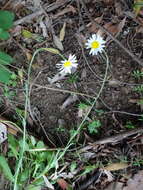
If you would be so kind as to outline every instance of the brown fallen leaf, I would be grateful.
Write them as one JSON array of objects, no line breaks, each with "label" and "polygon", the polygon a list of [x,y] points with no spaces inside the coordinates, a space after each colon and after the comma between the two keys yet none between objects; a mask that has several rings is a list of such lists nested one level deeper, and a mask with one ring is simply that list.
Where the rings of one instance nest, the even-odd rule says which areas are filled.
[{"label": "brown fallen leaf", "polygon": [[129,99],[129,101],[127,102],[137,104],[139,101],[139,99]]},{"label": "brown fallen leaf", "polygon": [[143,27],[142,26],[138,26],[137,28],[136,26],[136,33],[143,33]]},{"label": "brown fallen leaf", "polygon": [[80,46],[84,46],[84,45],[86,42],[86,37],[80,33],[81,34],[76,34],[76,37],[78,42]]},{"label": "brown fallen leaf", "polygon": [[18,76],[21,82],[21,84],[23,84],[24,76],[24,72],[23,68],[19,69],[18,70]]},{"label": "brown fallen leaf", "polygon": [[[91,32],[96,33],[98,30],[98,28],[95,23],[91,23],[91,21],[88,25],[87,23],[87,27],[90,33]],[[93,20],[100,24],[102,22],[103,16],[102,14],[102,16],[96,18]]]},{"label": "brown fallen leaf", "polygon": [[4,9],[11,10],[12,10],[17,13],[18,11],[23,10],[24,4],[22,1],[18,1],[14,0],[13,1],[9,1],[6,3],[5,4],[3,8],[1,9],[3,9],[6,10]]},{"label": "brown fallen leaf", "polygon": [[110,6],[114,4],[114,0],[103,0],[104,4],[108,6]]},{"label": "brown fallen leaf", "polygon": [[119,162],[121,163],[113,163],[105,167],[104,170],[113,171],[124,169],[128,167],[129,165],[127,163],[123,163]]},{"label": "brown fallen leaf", "polygon": [[115,4],[115,11],[119,17],[120,16],[123,15],[123,10],[121,4],[121,2],[120,1],[116,1]]},{"label": "brown fallen leaf", "polygon": [[60,36],[59,37],[60,41],[63,41],[65,36],[66,23],[64,22],[62,29],[60,31]]},{"label": "brown fallen leaf", "polygon": [[[114,24],[111,22],[106,23],[104,26],[104,28],[108,30],[112,35],[117,37],[120,33],[121,32],[122,32],[124,26],[126,21],[126,16],[120,23]],[[108,36],[106,40],[107,41],[111,40],[110,36],[109,38]],[[98,32],[102,34],[103,34],[103,31],[99,30]]]},{"label": "brown fallen leaf", "polygon": [[65,180],[61,178],[62,179],[58,179],[57,181],[58,185],[63,189],[61,190],[67,190],[68,188],[68,184]]},{"label": "brown fallen leaf", "polygon": [[113,24],[112,22],[107,23],[103,26],[111,33],[113,34],[111,35],[115,35],[121,32],[125,24],[126,18],[126,16],[121,22],[117,24]]},{"label": "brown fallen leaf", "polygon": [[143,26],[143,11],[140,11],[140,14],[137,18],[137,20],[140,24],[141,25]]},{"label": "brown fallen leaf", "polygon": [[59,50],[63,51],[64,49],[63,45],[59,38],[55,35],[53,35],[53,41],[56,46]]},{"label": "brown fallen leaf", "polygon": [[121,32],[122,32],[124,25],[125,27],[126,17],[124,17],[124,18],[118,25],[118,31],[117,35]]},{"label": "brown fallen leaf", "polygon": [[109,22],[105,24],[104,27],[106,29],[111,33],[114,35],[118,32],[117,25],[118,24],[114,24],[111,22]]},{"label": "brown fallen leaf", "polygon": [[4,124],[7,128],[8,132],[9,133],[13,135],[17,135],[18,132],[22,132],[22,130],[17,126],[16,128],[16,124],[13,123],[9,121],[2,117],[0,117],[0,123]]},{"label": "brown fallen leaf", "polygon": [[30,52],[26,51],[25,53],[28,61],[31,61],[32,55]]},{"label": "brown fallen leaf", "polygon": [[72,12],[73,14],[76,13],[76,9],[71,5],[68,5],[66,8],[54,15],[53,14],[53,19],[55,19],[67,13]]},{"label": "brown fallen leaf", "polygon": [[127,186],[122,189],[125,190],[143,190],[143,170],[140,171],[136,174],[135,174],[133,178],[128,180],[127,185]]}]

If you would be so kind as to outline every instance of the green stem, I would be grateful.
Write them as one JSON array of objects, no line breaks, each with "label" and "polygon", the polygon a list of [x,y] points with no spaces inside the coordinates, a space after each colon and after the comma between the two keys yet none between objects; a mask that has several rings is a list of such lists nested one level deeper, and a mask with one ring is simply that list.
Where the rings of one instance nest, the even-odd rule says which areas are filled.
[{"label": "green stem", "polygon": [[57,50],[53,48],[40,48],[36,50],[33,55],[29,65],[28,72],[28,77],[26,87],[26,92],[25,97],[26,95],[25,105],[25,109],[23,121],[23,135],[22,148],[20,153],[20,157],[17,168],[15,174],[14,186],[14,190],[18,190],[17,182],[18,180],[18,176],[20,171],[20,167],[21,168],[24,155],[25,150],[26,138],[26,126],[27,112],[29,103],[30,95],[29,89],[30,83],[30,76],[31,72],[32,64],[34,60],[36,55],[41,51],[47,51],[54,54],[58,54],[62,59],[65,59],[63,55]]},{"label": "green stem", "polygon": [[99,92],[95,98],[93,103],[92,103],[91,107],[87,113],[85,117],[81,123],[76,131],[76,133],[74,133],[74,134],[70,139],[67,145],[62,153],[58,158],[59,161],[63,156],[64,156],[66,152],[72,144],[72,142],[74,139],[79,133],[82,128],[83,125],[90,113],[96,103],[102,92],[106,81],[108,69],[109,67],[109,59],[105,51],[104,54],[106,58],[106,68],[104,77],[102,85],[99,91]]}]

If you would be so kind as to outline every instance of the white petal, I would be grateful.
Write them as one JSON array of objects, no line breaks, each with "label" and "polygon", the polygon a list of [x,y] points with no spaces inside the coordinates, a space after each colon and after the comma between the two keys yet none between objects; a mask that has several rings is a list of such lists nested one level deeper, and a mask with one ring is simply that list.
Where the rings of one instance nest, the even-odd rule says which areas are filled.
[{"label": "white petal", "polygon": [[65,60],[60,62],[62,63],[63,64],[69,60]]},{"label": "white petal", "polygon": [[72,66],[76,68],[78,65],[79,64],[73,64]]}]

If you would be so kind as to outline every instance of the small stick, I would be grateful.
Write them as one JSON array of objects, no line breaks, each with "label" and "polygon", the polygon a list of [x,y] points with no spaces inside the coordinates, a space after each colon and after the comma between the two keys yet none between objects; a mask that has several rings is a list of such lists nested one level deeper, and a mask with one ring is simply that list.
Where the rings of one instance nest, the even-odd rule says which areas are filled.
[{"label": "small stick", "polygon": [[11,4],[12,0],[10,0],[0,9],[3,10],[4,10]]},{"label": "small stick", "polygon": [[118,142],[132,135],[134,135],[138,133],[143,133],[143,127],[139,128],[125,132],[119,133],[121,134],[114,135],[110,137],[106,137],[94,142],[95,143],[88,143],[90,144],[80,149],[79,152],[85,152],[89,150],[94,149],[95,146],[96,148],[96,145],[101,145],[111,143],[111,144],[114,143],[112,144],[120,143]]},{"label": "small stick", "polygon": [[91,144],[91,146],[93,146],[98,144],[102,145],[100,144],[115,143],[116,143],[132,135],[134,135],[138,133],[143,133],[143,127],[139,128],[125,132],[119,133],[121,134],[113,135],[114,136],[104,138],[97,141]]},{"label": "small stick", "polygon": [[[14,22],[14,26],[24,23],[26,23],[38,16],[41,16],[39,15],[44,14],[44,11],[42,10],[40,10],[36,12],[26,16],[22,18],[17,20],[17,21]],[[65,0],[64,2],[54,3],[51,4],[46,7],[45,8],[46,12],[48,13],[57,9],[58,8],[71,1],[72,0]]]},{"label": "small stick", "polygon": [[26,23],[38,16],[41,16],[39,15],[43,14],[43,10],[40,10],[36,12],[26,16],[22,18],[17,20],[14,22],[14,26],[24,23]]}]

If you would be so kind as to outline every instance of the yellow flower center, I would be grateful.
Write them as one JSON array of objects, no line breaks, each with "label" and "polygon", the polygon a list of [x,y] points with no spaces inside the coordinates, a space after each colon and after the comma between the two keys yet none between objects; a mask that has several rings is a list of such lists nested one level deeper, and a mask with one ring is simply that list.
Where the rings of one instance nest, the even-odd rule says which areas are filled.
[{"label": "yellow flower center", "polygon": [[91,43],[91,47],[94,49],[100,48],[99,47],[100,45],[98,41],[94,41]]},{"label": "yellow flower center", "polygon": [[64,67],[69,67],[73,64],[69,61],[66,61],[64,64]]}]

